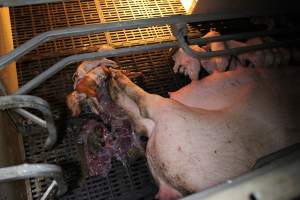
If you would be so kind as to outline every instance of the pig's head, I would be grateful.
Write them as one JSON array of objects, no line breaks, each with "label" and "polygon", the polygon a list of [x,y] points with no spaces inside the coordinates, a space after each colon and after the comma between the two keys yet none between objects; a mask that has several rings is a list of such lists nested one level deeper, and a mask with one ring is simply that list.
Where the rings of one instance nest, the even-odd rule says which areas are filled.
[{"label": "pig's head", "polygon": [[97,93],[97,88],[102,86],[106,81],[109,76],[110,72],[108,68],[105,66],[102,65],[94,69],[89,72],[81,79],[80,79],[75,87],[75,90],[80,93],[84,93],[91,97],[96,97]]}]

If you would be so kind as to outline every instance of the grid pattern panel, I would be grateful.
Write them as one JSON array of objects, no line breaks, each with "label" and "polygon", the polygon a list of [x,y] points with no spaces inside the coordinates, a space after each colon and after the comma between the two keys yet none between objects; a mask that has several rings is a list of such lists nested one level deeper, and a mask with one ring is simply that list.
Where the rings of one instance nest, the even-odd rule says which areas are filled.
[{"label": "grid pattern panel", "polygon": [[[132,20],[159,17],[169,16],[179,14],[184,14],[185,12],[183,7],[178,0],[169,0],[171,1],[162,0],[99,0],[94,1],[100,4],[101,9],[99,10],[100,16],[102,21],[107,22],[111,22]],[[135,45],[158,42],[168,41],[173,39],[170,27],[168,26],[154,26],[156,27],[142,28],[110,32],[108,36],[108,42],[116,47]]]},{"label": "grid pattern panel", "polygon": [[[124,166],[119,162],[113,159],[113,165],[108,177],[83,177],[80,165],[79,155],[76,142],[76,136],[61,131],[60,133],[61,141],[54,150],[48,151],[43,149],[43,144],[47,134],[46,132],[40,132],[23,138],[26,151],[25,154],[28,163],[53,163],[58,164],[64,169],[64,178],[68,184],[69,190],[67,194],[60,198],[64,200],[75,199],[123,199],[124,196],[129,196],[128,200],[134,198],[135,193],[141,193],[146,188],[150,186],[151,188],[149,195],[153,194],[156,189],[149,173],[144,158],[140,158],[134,161],[129,162],[128,166]],[[33,199],[39,199],[51,182],[51,180],[47,178],[38,178],[36,179],[30,179],[31,188],[31,192]]]},{"label": "grid pattern panel", "polygon": [[[73,0],[75,1],[70,1],[58,3],[44,4],[25,6],[12,8],[10,9],[11,19],[14,35],[14,45],[17,47],[33,37],[43,32],[63,27],[97,23],[101,23],[94,0]],[[26,58],[35,58],[37,54],[40,57],[53,57],[53,55],[65,55],[73,54],[75,49],[84,50],[91,46],[105,44],[106,40],[104,33],[98,33],[100,34],[95,34],[83,36],[69,37],[59,39],[47,42],[31,52]]]},{"label": "grid pattern panel", "polygon": [[[181,14],[185,13],[184,9],[179,0],[172,0],[168,1],[164,0],[83,0],[72,0],[72,1],[16,7],[10,9],[14,43],[15,47],[19,46],[33,37],[46,31],[64,27],[88,24],[102,23],[131,20],[159,17]],[[111,32],[107,34],[103,33],[80,36],[75,36],[62,38],[47,42],[31,52],[21,59],[33,60],[41,58],[47,58],[74,54],[82,52],[86,52],[95,51],[99,45],[108,43],[116,48],[125,46],[129,46],[174,40],[169,26],[154,26],[152,27],[118,31]],[[194,32],[197,30],[192,30],[192,35],[200,36]]]}]

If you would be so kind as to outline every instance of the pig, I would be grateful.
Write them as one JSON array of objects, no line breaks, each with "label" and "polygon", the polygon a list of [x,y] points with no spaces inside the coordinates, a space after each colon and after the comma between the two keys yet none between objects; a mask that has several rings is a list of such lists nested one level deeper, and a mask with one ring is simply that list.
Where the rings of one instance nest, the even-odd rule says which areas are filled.
[{"label": "pig", "polygon": [[[202,59],[198,59],[194,58],[187,54],[180,48],[174,55],[173,58],[175,64],[173,69],[175,73],[182,73],[189,76],[190,80],[197,80],[199,72],[203,68],[210,74],[217,72],[222,72],[228,70],[236,69],[238,65],[254,67],[257,66],[271,67],[275,67],[289,64],[291,57],[291,52],[286,48],[277,48],[254,51],[240,54],[236,56],[220,56]],[[233,40],[222,42],[213,42],[201,47],[194,45],[190,46],[193,50],[198,52],[217,51],[228,49],[237,48],[262,44],[266,42],[274,42],[275,40],[269,37],[258,37],[254,38],[250,38],[245,42],[241,42]],[[221,36],[218,32],[212,30],[202,37],[202,38]],[[297,51],[292,48],[293,54],[298,55]]]},{"label": "pig", "polygon": [[237,99],[245,95],[240,91],[245,91],[241,88],[251,85],[255,84],[255,79],[244,72],[247,71],[251,72],[254,70],[244,69],[240,67],[238,69],[233,71],[221,72],[215,73],[204,78],[199,80],[194,80],[189,84],[185,86],[174,92],[168,92],[170,98],[180,102],[190,107],[200,108],[204,108],[207,110],[218,110],[226,108],[230,106]]},{"label": "pig", "polygon": [[212,103],[210,95],[215,93],[204,92],[196,98],[204,103],[199,107],[192,107],[171,98],[165,98],[155,94],[150,94],[132,82],[121,72],[110,68],[111,77],[109,90],[112,98],[116,104],[126,111],[133,121],[135,133],[145,135],[149,138],[146,149],[146,155],[150,170],[159,186],[159,191],[155,198],[166,200],[177,199],[189,193],[198,192],[248,172],[259,158],[300,141],[299,130],[299,117],[288,114],[288,101],[284,99],[284,91],[280,90],[280,78],[276,79],[276,86],[267,81],[273,80],[262,69],[257,69],[240,67],[235,71],[210,75],[198,85],[206,85],[208,92],[210,85],[212,91],[216,89],[221,93],[217,98],[225,98],[224,102],[216,101]]},{"label": "pig", "polygon": [[[191,80],[196,80],[198,79],[198,75],[201,69],[201,67],[205,69],[210,74],[216,71],[223,71],[230,65],[229,60],[229,56],[224,56],[214,57],[202,59],[197,59],[192,57],[187,54],[181,48],[173,55],[173,59],[175,62],[175,66],[174,64],[173,71],[176,73],[180,72],[186,75],[188,75]],[[196,45],[192,45],[189,47],[195,51],[200,52],[214,51],[223,50],[226,48],[226,44],[223,42],[213,42],[201,47],[200,47]],[[202,37],[204,38],[220,36],[220,33],[217,32],[213,30],[212,30]]]}]

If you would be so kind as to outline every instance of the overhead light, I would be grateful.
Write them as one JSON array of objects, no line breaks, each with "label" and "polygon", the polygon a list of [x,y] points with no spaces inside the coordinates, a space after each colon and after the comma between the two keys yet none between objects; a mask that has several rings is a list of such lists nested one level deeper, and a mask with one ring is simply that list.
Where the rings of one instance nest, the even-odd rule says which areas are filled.
[{"label": "overhead light", "polygon": [[182,4],[185,9],[185,10],[187,13],[191,13],[193,9],[196,4],[197,0],[180,0]]}]

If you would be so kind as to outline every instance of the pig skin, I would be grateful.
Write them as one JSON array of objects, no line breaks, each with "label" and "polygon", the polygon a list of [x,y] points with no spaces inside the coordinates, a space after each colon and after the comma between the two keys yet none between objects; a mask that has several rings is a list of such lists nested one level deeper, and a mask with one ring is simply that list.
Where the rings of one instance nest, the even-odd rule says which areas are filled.
[{"label": "pig skin", "polygon": [[[197,192],[248,172],[255,163],[258,158],[300,141],[298,131],[290,131],[289,126],[291,116],[285,112],[282,100],[272,95],[272,90],[268,90],[268,83],[264,82],[265,78],[258,70],[253,70],[244,74],[249,74],[250,79],[233,90],[242,95],[227,107],[216,110],[211,110],[189,107],[177,101],[152,94],[146,92],[133,83],[119,71],[112,70],[112,76],[110,90],[113,100],[120,106],[134,119],[135,127],[139,127],[149,138],[146,151],[147,160],[151,171],[160,187],[157,197],[161,199],[178,199],[182,194]],[[220,81],[216,80],[222,85]]]},{"label": "pig skin", "polygon": [[190,107],[203,108],[207,110],[217,110],[225,108],[230,106],[239,98],[243,97],[247,87],[255,84],[255,78],[248,75],[254,73],[254,71],[250,69],[243,69],[239,68],[235,71],[221,72],[216,72],[200,80],[193,80],[191,83],[175,92],[169,92],[170,98],[178,101]]}]

